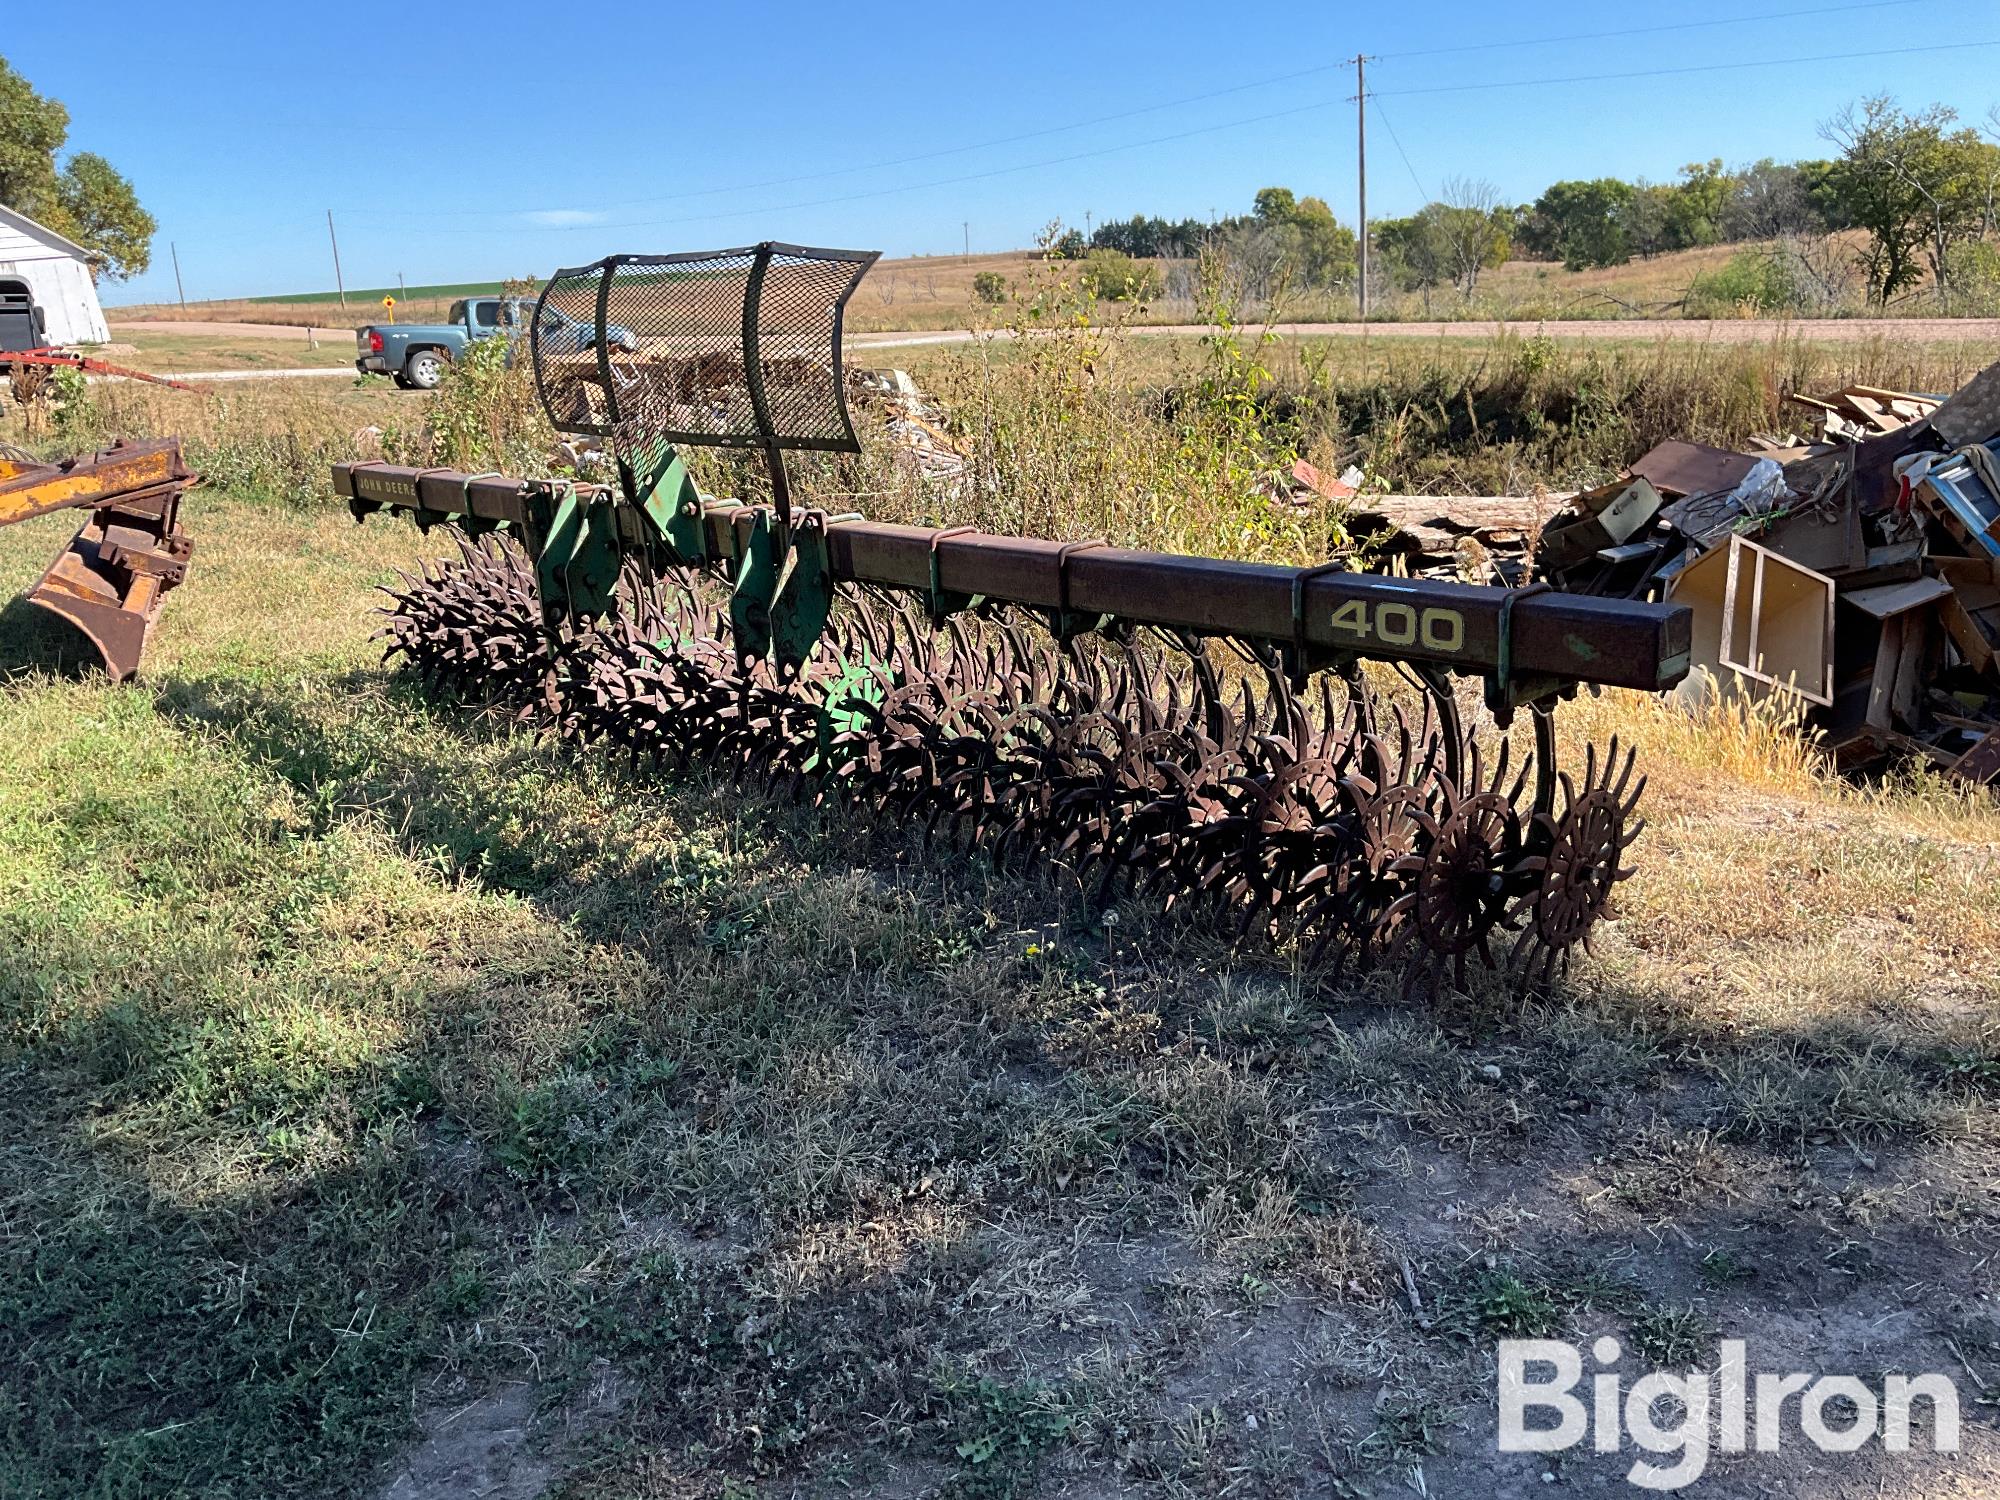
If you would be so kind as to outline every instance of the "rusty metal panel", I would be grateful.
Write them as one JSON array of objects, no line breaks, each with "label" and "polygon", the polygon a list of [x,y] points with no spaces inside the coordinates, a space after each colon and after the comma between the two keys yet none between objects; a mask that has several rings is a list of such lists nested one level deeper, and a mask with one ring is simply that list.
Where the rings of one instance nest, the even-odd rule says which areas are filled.
[{"label": "rusty metal panel", "polygon": [[1658,445],[1630,466],[1632,474],[1646,479],[1666,497],[1675,498],[1734,489],[1758,462],[1757,457],[1673,439]]}]

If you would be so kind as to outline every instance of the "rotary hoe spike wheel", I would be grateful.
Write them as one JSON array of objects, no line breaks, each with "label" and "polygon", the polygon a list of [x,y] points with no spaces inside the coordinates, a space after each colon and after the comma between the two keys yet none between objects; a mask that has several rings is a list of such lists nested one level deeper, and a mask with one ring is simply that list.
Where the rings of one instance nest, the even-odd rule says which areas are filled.
[{"label": "rotary hoe spike wheel", "polygon": [[1509,958],[1519,989],[1545,989],[1567,969],[1575,945],[1588,946],[1596,923],[1610,914],[1614,887],[1635,873],[1623,860],[1645,824],[1632,818],[1647,778],[1634,779],[1635,753],[1627,746],[1622,757],[1615,736],[1601,760],[1596,746],[1589,746],[1581,787],[1566,772],[1558,776],[1564,803],[1562,814],[1537,813],[1532,822],[1526,856],[1516,867],[1517,879],[1526,887],[1517,898],[1509,919],[1522,927]]},{"label": "rotary hoe spike wheel", "polygon": [[1508,786],[1506,780],[1511,745],[1504,742],[1492,777],[1484,776],[1482,749],[1475,740],[1469,747],[1467,785],[1464,789],[1442,782],[1442,807],[1415,813],[1416,849],[1395,864],[1395,872],[1410,882],[1384,914],[1384,925],[1392,932],[1391,951],[1404,961],[1404,994],[1438,986],[1445,971],[1461,992],[1467,987],[1467,958],[1475,953],[1489,971],[1496,966],[1490,938],[1504,923],[1511,900],[1509,877],[1523,858],[1524,830],[1519,800],[1526,785],[1525,773]]},{"label": "rotary hoe spike wheel", "polygon": [[1305,694],[1265,663],[1234,687],[1203,657],[1126,642],[1060,645],[1017,616],[955,618],[940,630],[909,604],[863,596],[848,599],[817,650],[789,674],[741,658],[727,643],[727,608],[701,576],[633,577],[617,613],[597,624],[548,628],[535,604],[534,566],[515,543],[487,537],[392,587],[383,638],[430,689],[508,713],[561,738],[605,745],[643,767],[707,765],[830,810],[855,808],[1016,869],[1066,867],[1102,904],[1129,894],[1199,917],[1236,942],[1293,943],[1337,978],[1351,966],[1400,965],[1405,995],[1468,985],[1471,963],[1512,970],[1518,987],[1548,986],[1605,915],[1641,825],[1633,815],[1643,788],[1629,748],[1588,752],[1580,781],[1526,756],[1517,772],[1509,740],[1492,754],[1448,713],[1381,702],[1357,683]]},{"label": "rotary hoe spike wheel", "polygon": [[[358,520],[388,509],[459,534],[458,553],[391,588],[386,647],[431,689],[656,769],[704,766],[836,816],[862,814],[1028,875],[1040,871],[1103,902],[1143,899],[1244,942],[1290,947],[1332,973],[1395,962],[1410,988],[1467,983],[1471,957],[1544,984],[1606,913],[1637,826],[1630,754],[1590,757],[1580,785],[1554,777],[1550,705],[1583,683],[1661,692],[1684,677],[1694,646],[1688,605],[1361,573],[1337,559],[1296,567],[981,531],[884,523],[795,504],[787,454],[860,454],[843,357],[843,310],[876,254],[768,242],[718,251],[608,257],[552,275],[527,322],[534,383],[552,427],[616,476],[611,484],[361,462],[334,465],[334,486]],[[1536,752],[1512,779],[1504,747],[1489,762],[1456,692],[1476,677],[1498,721],[1530,707]],[[761,457],[769,498],[723,500],[701,492],[681,452],[691,447]]]}]

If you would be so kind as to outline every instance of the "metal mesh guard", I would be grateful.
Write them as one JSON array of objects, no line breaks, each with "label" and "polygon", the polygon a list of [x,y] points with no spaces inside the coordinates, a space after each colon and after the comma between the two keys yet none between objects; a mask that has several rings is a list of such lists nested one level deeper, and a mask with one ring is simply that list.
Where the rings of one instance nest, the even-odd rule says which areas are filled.
[{"label": "metal mesh guard", "polygon": [[562,431],[610,436],[620,457],[634,458],[660,444],[859,451],[845,402],[841,344],[844,305],[878,254],[767,243],[742,249],[664,256],[614,256],[585,267],[556,272],[541,295],[531,336],[541,398],[555,426]]}]

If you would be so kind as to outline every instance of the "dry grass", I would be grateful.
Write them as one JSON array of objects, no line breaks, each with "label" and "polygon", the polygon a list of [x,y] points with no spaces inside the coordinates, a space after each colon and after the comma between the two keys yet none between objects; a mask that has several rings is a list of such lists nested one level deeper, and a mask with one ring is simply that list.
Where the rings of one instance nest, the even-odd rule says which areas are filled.
[{"label": "dry grass", "polygon": [[105,356],[111,362],[154,373],[165,374],[227,370],[330,368],[351,366],[354,358],[353,339],[343,330],[331,332],[313,348],[298,336],[284,339],[154,332],[143,327],[119,330],[118,341],[132,346],[134,353],[111,352]]},{"label": "dry grass", "polygon": [[[1678,251],[1613,267],[1568,271],[1558,263],[1514,260],[1486,273],[1469,302],[1450,289],[1437,289],[1428,301],[1419,293],[1389,293],[1379,297],[1370,315],[1382,320],[1548,320],[1685,316],[1683,304],[1692,285],[1741,254],[1762,252],[1763,245],[1733,244]],[[853,331],[954,329],[983,326],[994,314],[974,293],[974,276],[995,271],[1017,288],[1032,282],[1041,263],[1035,251],[975,255],[911,257],[881,261],[864,280],[851,306],[848,325]],[[346,310],[330,299],[279,303],[225,300],[188,304],[144,304],[108,309],[118,323],[184,319],[349,328],[377,319],[380,308],[352,297]],[[1308,293],[1289,296],[1284,311],[1293,320],[1347,321],[1357,314],[1349,293]],[[418,297],[397,305],[396,318],[405,323],[442,321],[454,297]],[[1196,320],[1192,302],[1164,298],[1140,312],[1140,321],[1169,324]],[[1845,308],[1847,314],[1935,317],[1939,309],[1921,295],[1887,309]]]},{"label": "dry grass", "polygon": [[[997,272],[1011,281],[1021,280],[1038,257],[1029,251],[973,256],[912,257],[883,261],[866,277],[850,305],[848,327],[855,331],[965,328],[984,306],[973,292],[973,277],[984,271]],[[351,297],[345,310],[334,300],[275,302],[223,299],[187,304],[136,304],[106,309],[112,321],[122,324],[186,320],[348,328],[380,320],[385,314],[373,303]],[[450,296],[416,297],[397,303],[395,318],[402,323],[440,323],[462,292]]]},{"label": "dry grass", "polygon": [[[269,302],[240,299],[217,299],[186,304],[136,304],[106,307],[107,320],[121,326],[156,322],[203,321],[346,330],[388,318],[386,312],[376,304],[351,298],[345,308],[332,298],[326,300]],[[457,296],[447,297],[415,297],[399,304],[395,310],[398,323],[441,323]],[[497,294],[501,285],[495,282],[491,290]]]}]

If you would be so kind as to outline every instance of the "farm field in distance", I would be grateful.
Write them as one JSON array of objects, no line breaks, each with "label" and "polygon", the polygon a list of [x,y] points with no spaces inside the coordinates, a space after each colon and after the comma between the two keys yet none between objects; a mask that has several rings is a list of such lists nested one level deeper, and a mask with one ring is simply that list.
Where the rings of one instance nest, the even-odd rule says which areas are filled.
[{"label": "farm field in distance", "polygon": [[[1381,297],[1372,316],[1383,321],[1578,321],[1645,318],[1670,323],[1691,315],[1683,305],[1690,285],[1756,246],[1724,245],[1664,253],[1623,265],[1570,271],[1557,263],[1516,258],[1484,273],[1470,301],[1446,289],[1427,299],[1410,293]],[[849,310],[848,327],[855,332],[954,329],[1005,321],[1007,310],[987,303],[974,292],[974,279],[984,272],[1017,289],[1033,283],[1040,256],[1026,250],[993,254],[883,259],[863,281]],[[114,323],[197,320],[352,328],[383,316],[379,300],[397,289],[349,290],[344,311],[333,292],[176,304],[111,305],[106,312]],[[455,298],[503,292],[505,282],[468,283],[411,289],[409,300],[399,300],[395,315],[402,322],[440,322]],[[1301,291],[1284,298],[1284,317],[1296,321],[1348,321],[1356,315],[1353,297]],[[1137,315],[1139,321],[1182,323],[1198,319],[1194,302],[1181,295],[1153,298]],[[1920,319],[1935,312],[1926,301],[1906,301],[1869,315]],[[1755,309],[1704,308],[1703,317],[1727,319]],[[1799,317],[1801,323],[1842,321]]]},{"label": "farm field in distance", "polygon": [[[377,590],[453,547],[386,514],[356,526],[326,484],[328,462],[361,455],[518,470],[541,434],[505,372],[458,371],[436,396],[328,378],[179,392],[106,384],[32,430],[11,414],[0,437],[54,453],[117,433],[180,432],[206,482],[187,498],[196,573],[167,603],[140,682],[116,688],[78,669],[76,642],[17,598],[75,526],[54,515],[0,533],[0,948],[0,1454],[19,1493],[605,1497],[1523,1495],[1616,1488],[1632,1455],[1495,1456],[1491,1347],[1499,1336],[1618,1337],[1631,1369],[1680,1369],[1742,1335],[1754,1368],[1955,1372],[1966,1410],[1957,1456],[1716,1455],[1715,1493],[1979,1495],[2000,1488],[2000,1319],[1992,1245],[2000,1214],[2000,807],[1932,778],[1850,787],[1778,722],[1587,693],[1560,712],[1565,757],[1618,734],[1652,778],[1619,914],[1552,994],[1404,999],[1392,975],[1344,980],[1130,898],[1107,920],[1070,871],[1004,872],[895,823],[799,806],[717,766],[655,772],[433,695],[379,660]],[[1981,343],[1788,338],[1752,347],[1546,340],[1281,342],[1253,353],[1304,426],[1281,435],[1323,465],[1362,462],[1399,490],[1532,493],[1612,471],[1665,433],[1727,444],[1786,420],[1781,393],[1846,383],[1949,390],[1992,357]],[[1324,515],[1277,519],[1252,485],[1206,481],[1197,392],[1214,343],[1104,336],[887,351],[972,434],[1022,434],[990,495],[926,489],[871,417],[861,460],[799,470],[813,500],[891,520],[993,524],[1291,562],[1325,547]],[[263,341],[137,333],[142,360],[249,362]]]}]

